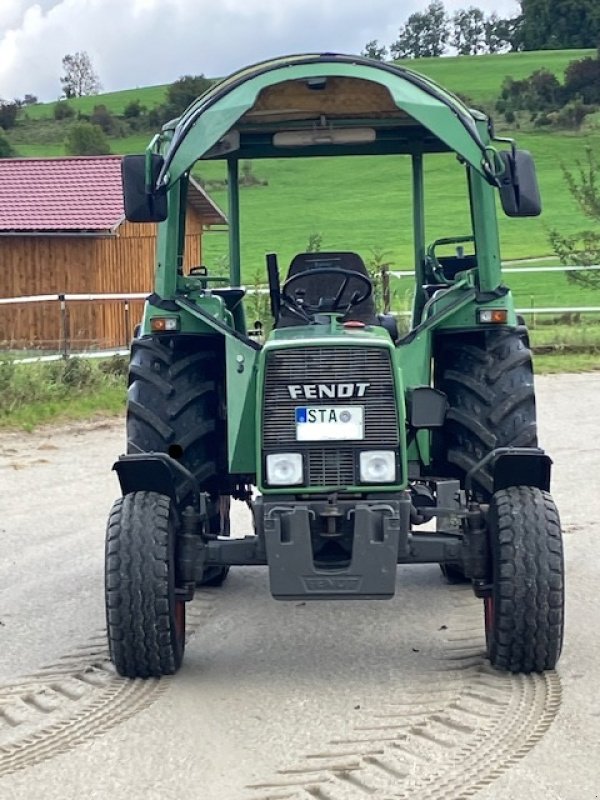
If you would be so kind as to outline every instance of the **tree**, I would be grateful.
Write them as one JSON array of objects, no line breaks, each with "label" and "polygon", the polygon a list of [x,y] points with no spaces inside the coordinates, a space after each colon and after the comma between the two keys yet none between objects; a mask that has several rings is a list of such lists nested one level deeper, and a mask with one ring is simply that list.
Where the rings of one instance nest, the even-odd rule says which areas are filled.
[{"label": "tree", "polygon": [[60,79],[63,89],[64,97],[70,98],[97,94],[102,87],[99,79],[93,68],[89,55],[84,51],[68,54],[63,57],[62,62],[64,74]]},{"label": "tree", "polygon": [[395,42],[390,45],[390,52],[395,59],[410,58],[433,57],[440,56],[445,52],[449,34],[448,20],[443,3],[439,0],[433,0],[425,9],[423,13],[417,12],[410,15],[405,25],[400,28],[398,38]]},{"label": "tree", "polygon": [[104,155],[110,153],[110,146],[105,134],[100,126],[84,121],[72,124],[65,145],[67,154],[72,155]]},{"label": "tree", "polygon": [[361,54],[364,57],[379,61],[385,61],[388,54],[387,46],[379,44],[378,40],[372,40],[366,44]]},{"label": "tree", "polygon": [[518,18],[510,18],[506,19],[500,18],[494,11],[485,21],[484,26],[484,38],[485,50],[490,53],[498,53],[511,49],[515,50],[519,48],[515,39],[515,34],[518,23]]},{"label": "tree", "polygon": [[450,40],[450,44],[455,47],[459,55],[475,55],[483,51],[485,46],[485,28],[484,15],[481,9],[472,6],[467,9],[459,9],[452,17],[453,34]]},{"label": "tree", "polygon": [[16,102],[7,102],[0,100],[0,128],[7,129],[14,127],[19,107]]},{"label": "tree", "polygon": [[38,103],[38,97],[32,94],[28,93],[24,97],[22,102],[24,106],[34,105],[34,104]]},{"label": "tree", "polygon": [[596,48],[600,39],[600,3],[596,0],[520,0],[521,15],[517,31],[519,45],[525,50]]},{"label": "tree", "polygon": [[589,267],[600,263],[600,166],[591,148],[587,147],[585,163],[576,162],[579,175],[575,176],[563,166],[563,174],[568,188],[584,217],[594,222],[594,229],[581,231],[572,236],[566,236],[554,228],[550,233],[550,242],[555,252],[563,264],[579,266],[583,269],[567,273],[567,280],[592,289],[600,289],[600,271],[587,269]]},{"label": "tree", "polygon": [[187,107],[214,84],[202,74],[195,76],[187,75],[180,78],[168,87],[166,97],[166,102],[163,109],[165,119],[169,119],[180,116]]}]

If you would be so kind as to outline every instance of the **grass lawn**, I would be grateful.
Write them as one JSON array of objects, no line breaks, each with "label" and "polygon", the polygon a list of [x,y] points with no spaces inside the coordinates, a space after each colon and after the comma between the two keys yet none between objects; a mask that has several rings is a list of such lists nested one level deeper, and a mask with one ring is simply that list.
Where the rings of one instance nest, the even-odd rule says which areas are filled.
[{"label": "grass lawn", "polygon": [[[242,264],[244,279],[249,282],[256,273],[264,275],[264,254],[278,251],[282,265],[305,248],[310,234],[318,232],[323,236],[322,249],[354,249],[368,259],[372,248],[378,248],[386,252],[394,270],[409,269],[413,266],[410,174],[408,158],[388,156],[379,158],[272,160],[254,162],[253,170],[257,177],[268,180],[268,186],[246,188],[241,190]],[[545,211],[538,219],[509,219],[499,212],[502,255],[505,260],[551,255],[548,233],[553,226],[571,234],[585,225],[565,187],[561,166],[584,156],[586,146],[600,148],[599,130],[584,137],[544,133],[519,135],[518,142],[535,155]],[[451,156],[437,155],[426,158],[426,232],[428,240],[470,232],[465,186],[462,169]],[[522,303],[534,295],[538,306],[559,304],[600,305],[600,300],[591,303],[587,293],[568,283],[564,274],[510,275],[510,281]],[[205,235],[203,260],[210,267],[226,254],[227,240],[223,233]],[[196,166],[195,173],[205,179],[222,178],[224,169],[222,164],[208,163]],[[217,189],[210,194],[226,211],[226,192]]]}]

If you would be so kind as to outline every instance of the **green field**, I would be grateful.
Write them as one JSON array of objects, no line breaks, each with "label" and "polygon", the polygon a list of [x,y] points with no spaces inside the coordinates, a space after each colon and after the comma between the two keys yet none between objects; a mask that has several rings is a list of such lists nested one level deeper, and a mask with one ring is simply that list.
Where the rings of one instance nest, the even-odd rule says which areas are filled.
[{"label": "green field", "polygon": [[[393,269],[404,270],[412,267],[412,230],[409,165],[407,157],[355,158],[347,159],[271,160],[253,163],[254,175],[268,181],[268,186],[244,188],[241,193],[243,279],[250,284],[255,276],[264,281],[264,254],[277,251],[283,265],[306,246],[310,234],[320,233],[323,249],[355,249],[368,261],[373,249],[383,250]],[[561,167],[583,157],[586,145],[600,151],[600,123],[580,134],[515,132],[520,145],[535,154],[545,211],[538,219],[508,219],[499,213],[502,253],[504,260],[551,254],[547,231],[554,227],[571,234],[585,225],[565,187]],[[492,107],[506,74],[519,79],[544,66],[561,76],[569,62],[594,52],[573,50],[518,53],[488,56],[423,59],[408,64],[477,103]],[[426,167],[427,216],[426,225],[428,239],[470,232],[463,172],[451,156],[431,156]],[[554,305],[600,305],[600,301],[567,281],[563,274],[529,274],[509,276],[520,307]],[[26,122],[11,135],[19,154],[26,156],[55,156],[64,154],[63,142],[69,122],[58,127],[52,121],[40,122],[36,141],[35,125]],[[86,113],[99,102],[118,114],[134,98],[149,108],[163,100],[167,86],[156,86],[73,100],[75,106]],[[226,234],[214,232],[204,236],[204,261],[209,267],[222,266],[226,252]],[[152,133],[141,133],[111,141],[112,153],[142,152]],[[208,163],[195,167],[194,175],[208,180],[225,177],[222,164]],[[53,104],[28,107],[29,119],[51,116]],[[210,193],[226,211],[226,196],[222,189]],[[402,284],[400,303],[405,305],[409,281]]]},{"label": "green field", "polygon": [[507,76],[521,80],[542,67],[562,78],[566,68],[571,61],[594,55],[594,50],[549,50],[491,55],[465,56],[442,58],[428,58],[410,62],[409,66],[424,74],[453,91],[461,94],[478,104],[493,106],[499,94],[503,80]]},{"label": "green field", "polygon": [[[257,177],[268,180],[268,186],[241,189],[241,203],[243,276],[249,282],[257,272],[264,274],[264,254],[271,251],[279,252],[281,263],[286,264],[295,253],[304,250],[310,233],[319,232],[323,238],[323,249],[354,249],[368,259],[373,248],[386,251],[392,269],[404,270],[412,268],[412,233],[409,164],[406,157],[377,158],[280,160],[256,162],[253,169]],[[538,166],[544,209],[541,217],[532,219],[510,219],[499,213],[502,254],[505,260],[551,254],[547,231],[554,226],[570,233],[582,228],[582,220],[564,185],[560,165],[583,155],[585,146],[600,147],[599,131],[583,137],[548,134],[520,134],[519,143],[534,153]],[[427,217],[426,231],[428,240],[470,232],[462,169],[451,156],[430,156],[426,171]],[[533,295],[538,308],[545,305],[600,305],[600,298],[592,302],[585,291],[569,283],[563,274],[527,274],[509,276],[519,304],[529,306]],[[214,265],[226,252],[226,238],[222,232],[205,235],[204,260],[208,266]],[[211,163],[197,168],[196,173],[205,179],[223,176],[222,165]],[[225,191],[211,192],[216,202],[226,207]]]}]

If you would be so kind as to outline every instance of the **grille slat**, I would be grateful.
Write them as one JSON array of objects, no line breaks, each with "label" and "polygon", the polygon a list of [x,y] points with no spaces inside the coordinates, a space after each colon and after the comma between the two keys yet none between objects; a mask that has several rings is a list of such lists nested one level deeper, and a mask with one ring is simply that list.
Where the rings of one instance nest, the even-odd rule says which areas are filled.
[{"label": "grille slat", "polygon": [[[302,347],[269,353],[266,368],[263,414],[263,448],[268,451],[292,448],[306,453],[307,472],[306,481],[308,485],[354,485],[358,483],[356,450],[361,449],[397,448],[399,441],[397,414],[391,361],[388,349],[369,347]],[[364,407],[365,438],[355,442],[297,442],[296,437],[295,408],[304,405],[318,406],[343,405]],[[369,383],[363,397],[345,400],[335,399],[292,399],[288,390],[289,385],[303,384],[358,383]]]}]

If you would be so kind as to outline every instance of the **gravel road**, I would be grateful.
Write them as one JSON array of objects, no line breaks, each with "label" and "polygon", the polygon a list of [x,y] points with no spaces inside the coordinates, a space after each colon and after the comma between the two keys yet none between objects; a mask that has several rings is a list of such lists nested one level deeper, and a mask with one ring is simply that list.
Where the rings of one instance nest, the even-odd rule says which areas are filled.
[{"label": "gravel road", "polygon": [[[396,598],[387,602],[277,603],[270,598],[265,568],[233,569],[224,588],[201,591],[189,609],[189,640],[183,669],[175,678],[158,681],[128,681],[117,677],[108,662],[103,627],[103,543],[105,519],[119,488],[110,465],[123,449],[123,421],[108,421],[41,431],[0,434],[0,800],[184,798],[207,800],[372,800],[475,797],[481,800],[585,800],[600,797],[600,663],[598,574],[600,561],[600,374],[539,377],[537,383],[541,443],[555,460],[553,492],[561,512],[566,544],[568,592],[566,643],[558,671],[544,676],[508,676],[492,672],[484,660],[482,611],[469,589],[445,586],[435,565],[399,569]],[[248,530],[245,509],[235,509],[235,531]]]}]

